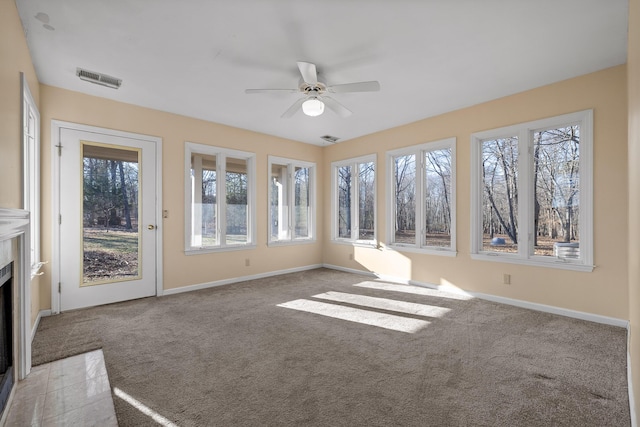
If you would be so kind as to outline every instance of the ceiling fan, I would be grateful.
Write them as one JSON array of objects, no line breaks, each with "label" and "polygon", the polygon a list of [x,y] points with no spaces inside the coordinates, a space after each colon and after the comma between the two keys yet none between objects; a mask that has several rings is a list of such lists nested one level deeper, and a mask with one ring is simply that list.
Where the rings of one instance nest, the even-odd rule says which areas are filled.
[{"label": "ceiling fan", "polygon": [[369,92],[380,91],[380,84],[376,81],[357,82],[337,85],[328,85],[318,80],[318,75],[315,64],[307,62],[302,62],[298,61],[297,65],[302,77],[298,89],[245,89],[246,94],[277,92],[302,93],[304,96],[298,100],[282,114],[281,118],[291,118],[301,107],[305,115],[312,116],[320,116],[324,111],[325,105],[341,117],[345,118],[351,115],[351,111],[326,93]]}]

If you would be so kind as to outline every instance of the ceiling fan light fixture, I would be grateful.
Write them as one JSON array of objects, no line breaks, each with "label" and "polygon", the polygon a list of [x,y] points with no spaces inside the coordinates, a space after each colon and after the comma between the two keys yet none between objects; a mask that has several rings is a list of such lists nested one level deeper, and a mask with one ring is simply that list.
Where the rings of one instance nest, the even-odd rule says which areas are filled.
[{"label": "ceiling fan light fixture", "polygon": [[305,115],[309,116],[314,117],[321,115],[324,111],[325,106],[323,102],[317,98],[314,97],[307,100],[302,104],[302,109]]}]

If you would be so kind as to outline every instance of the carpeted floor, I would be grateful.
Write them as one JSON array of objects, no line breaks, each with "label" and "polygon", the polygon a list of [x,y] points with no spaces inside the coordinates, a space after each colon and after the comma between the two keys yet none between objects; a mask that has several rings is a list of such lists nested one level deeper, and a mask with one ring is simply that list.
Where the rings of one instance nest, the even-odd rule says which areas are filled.
[{"label": "carpeted floor", "polygon": [[[420,288],[369,281],[365,276],[320,269],[159,298],[151,298],[70,312],[41,320],[33,345],[33,365],[102,347],[111,385],[179,426],[630,426],[626,368],[626,330]],[[157,425],[152,419],[114,394],[116,412],[121,426]],[[301,311],[308,308],[354,318],[357,322]],[[408,323],[412,333],[359,323],[367,322],[402,328]],[[343,302],[329,301],[326,296],[339,297]],[[406,292],[417,288],[421,294]]]}]

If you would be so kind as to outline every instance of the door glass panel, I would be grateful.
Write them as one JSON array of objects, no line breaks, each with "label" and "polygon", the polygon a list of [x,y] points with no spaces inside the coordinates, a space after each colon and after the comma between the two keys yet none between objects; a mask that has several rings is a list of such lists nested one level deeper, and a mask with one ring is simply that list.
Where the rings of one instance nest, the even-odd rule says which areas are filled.
[{"label": "door glass panel", "polygon": [[140,180],[139,171],[140,149],[117,148],[108,145],[82,141],[81,145],[83,166],[82,240],[82,277],[81,286],[100,284],[141,278],[139,263],[141,245],[138,220],[140,216],[138,200],[141,195],[139,188]]}]

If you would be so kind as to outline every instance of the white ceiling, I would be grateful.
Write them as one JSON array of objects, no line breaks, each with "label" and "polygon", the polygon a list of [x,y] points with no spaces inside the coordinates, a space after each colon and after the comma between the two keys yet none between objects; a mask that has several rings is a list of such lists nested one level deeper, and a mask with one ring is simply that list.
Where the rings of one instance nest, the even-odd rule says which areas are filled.
[{"label": "white ceiling", "polygon": [[[84,93],[318,145],[327,145],[318,137],[328,134],[346,140],[626,62],[628,0],[169,0],[16,0],[38,77],[42,83]],[[330,110],[315,119],[299,113],[287,120],[279,117],[301,95],[295,94],[244,94],[246,88],[297,88],[299,76],[296,60],[315,63],[321,76],[329,85],[372,80],[380,81],[381,92],[331,95],[354,112],[349,118],[340,118]],[[75,74],[77,66],[123,79],[122,87],[116,90],[81,81]]]}]

